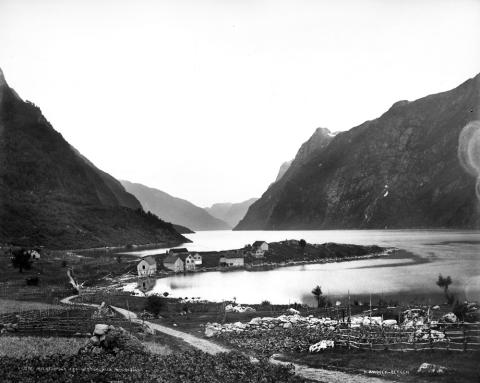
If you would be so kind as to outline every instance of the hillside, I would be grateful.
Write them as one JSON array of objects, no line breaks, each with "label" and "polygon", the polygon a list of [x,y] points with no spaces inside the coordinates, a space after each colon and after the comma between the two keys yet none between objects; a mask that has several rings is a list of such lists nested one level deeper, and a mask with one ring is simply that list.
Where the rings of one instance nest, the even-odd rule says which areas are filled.
[{"label": "hillside", "polygon": [[51,125],[42,114],[41,110],[31,102],[24,101],[8,85],[0,70],[0,243],[13,243],[23,245],[41,245],[51,248],[79,248],[123,245],[131,243],[140,244],[163,242],[178,243],[189,241],[175,230],[172,225],[144,212],[136,198],[125,191],[121,184],[108,174],[98,169],[69,144]]},{"label": "hillside", "polygon": [[452,90],[428,96],[412,102],[402,101],[395,103],[388,111],[378,118],[364,123],[348,131],[336,134],[325,145],[315,146],[315,150],[305,155],[305,144],[300,150],[295,160],[280,180],[272,184],[259,200],[251,206],[246,216],[235,229],[239,230],[393,228],[472,228],[479,224],[478,204],[475,192],[475,178],[463,169],[458,160],[457,148],[460,132],[467,123],[478,118],[480,102],[480,74]]},{"label": "hillside", "polygon": [[204,209],[211,214],[211,215],[228,223],[231,227],[235,227],[239,222],[245,215],[248,209],[258,198],[252,198],[245,201],[238,203],[218,203],[214,204],[210,207]]},{"label": "hillside", "polygon": [[137,198],[143,206],[144,210],[149,211],[169,221],[179,225],[185,226],[194,230],[226,230],[232,228],[225,222],[212,216],[208,212],[186,200],[174,197],[160,190],[148,187],[144,185],[127,181],[121,181],[126,190]]}]

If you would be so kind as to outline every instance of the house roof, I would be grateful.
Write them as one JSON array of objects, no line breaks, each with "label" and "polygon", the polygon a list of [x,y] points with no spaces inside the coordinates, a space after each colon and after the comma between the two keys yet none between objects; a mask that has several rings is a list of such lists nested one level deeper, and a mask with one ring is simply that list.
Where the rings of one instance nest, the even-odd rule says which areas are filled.
[{"label": "house roof", "polygon": [[257,247],[261,246],[263,243],[267,243],[264,241],[256,241],[252,244],[253,247]]},{"label": "house roof", "polygon": [[189,254],[178,254],[178,257],[182,259],[182,261],[186,261],[184,260],[189,257],[193,259],[194,258],[193,255]]},{"label": "house roof", "polygon": [[156,262],[154,258],[150,256],[148,256],[141,259],[143,260],[149,264],[150,265],[156,265]]},{"label": "house roof", "polygon": [[177,255],[168,255],[163,261],[164,264],[169,263],[175,263],[178,259],[182,259]]},{"label": "house roof", "polygon": [[188,250],[185,248],[173,248],[175,249],[170,249],[169,252],[171,254],[175,254],[188,253]]}]

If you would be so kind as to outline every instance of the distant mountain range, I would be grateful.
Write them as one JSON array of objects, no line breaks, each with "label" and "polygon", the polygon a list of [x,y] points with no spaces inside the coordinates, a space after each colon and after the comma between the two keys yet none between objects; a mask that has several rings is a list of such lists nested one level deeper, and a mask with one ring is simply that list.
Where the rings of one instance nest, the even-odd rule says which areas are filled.
[{"label": "distant mountain range", "polygon": [[213,216],[222,220],[226,222],[232,228],[236,226],[239,222],[245,215],[248,209],[258,198],[252,198],[245,201],[238,203],[218,203],[214,204],[210,207],[206,207],[205,210]]},{"label": "distant mountain range", "polygon": [[174,197],[160,190],[137,183],[133,183],[128,181],[121,181],[126,190],[134,195],[140,202],[145,210],[153,213],[169,221],[189,228],[193,230],[226,230],[234,227],[218,218],[216,218],[202,208],[197,206],[186,200]]},{"label": "distant mountain range", "polygon": [[139,201],[125,190],[118,180],[97,168],[68,143],[51,125],[42,114],[41,110],[31,102],[23,101],[7,83],[0,69],[0,243],[11,243],[28,246],[41,245],[51,248],[78,248],[112,246],[131,244],[164,243],[176,244],[189,241],[177,232],[171,224],[143,211]]},{"label": "distant mountain range", "polygon": [[413,101],[399,101],[380,117],[362,124],[348,131],[332,134],[326,129],[318,129],[314,134],[299,150],[294,160],[288,168],[249,209],[246,215],[234,229],[241,230],[392,228],[478,228],[479,220],[478,202],[475,193],[475,178],[462,168],[457,153],[460,132],[467,123],[479,118],[480,96],[480,74],[450,91],[432,95]]}]

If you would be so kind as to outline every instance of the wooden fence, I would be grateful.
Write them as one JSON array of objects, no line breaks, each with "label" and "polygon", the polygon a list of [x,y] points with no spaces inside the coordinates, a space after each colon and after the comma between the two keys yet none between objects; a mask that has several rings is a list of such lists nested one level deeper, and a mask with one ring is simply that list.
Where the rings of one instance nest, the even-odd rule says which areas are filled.
[{"label": "wooden fence", "polygon": [[122,327],[129,331],[137,332],[141,330],[142,326],[123,318],[108,318],[95,319],[80,317],[48,317],[35,320],[19,321],[17,330],[19,334],[24,335],[61,336],[68,336],[77,335],[86,336],[91,334],[96,324],[100,323]]},{"label": "wooden fence", "polygon": [[[423,326],[419,334],[419,328],[395,330],[384,327],[364,327],[360,329],[347,327],[337,329],[333,337],[337,345],[351,349],[358,349],[374,351],[413,351],[436,350],[459,351],[480,351],[480,323],[466,323],[451,324],[433,325],[427,324]],[[439,338],[438,334],[443,334],[445,338]]]}]

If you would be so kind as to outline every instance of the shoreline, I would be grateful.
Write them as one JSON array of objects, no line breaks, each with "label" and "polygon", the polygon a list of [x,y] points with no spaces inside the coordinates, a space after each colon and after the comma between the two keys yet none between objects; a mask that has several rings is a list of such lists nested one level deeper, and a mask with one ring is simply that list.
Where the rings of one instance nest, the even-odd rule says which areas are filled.
[{"label": "shoreline", "polygon": [[[168,272],[164,271],[160,274],[147,277],[143,277],[133,276],[127,280],[124,279],[120,281],[112,281],[114,285],[119,285],[122,290],[129,284],[147,279],[162,279],[174,276],[183,275],[185,276],[198,273],[219,272],[226,273],[230,272],[247,271],[252,272],[269,271],[281,268],[315,264],[319,264],[340,263],[347,262],[370,259],[386,258],[396,252],[408,253],[407,251],[393,247],[391,248],[387,248],[380,253],[375,253],[357,256],[338,258],[331,258],[297,261],[293,261],[285,263],[272,263],[262,264],[258,266],[250,265],[251,266],[229,267],[225,267],[219,266],[211,268],[202,268],[194,271],[176,272],[172,271]],[[141,291],[136,288],[131,291]],[[142,294],[146,296],[146,292]]]}]

